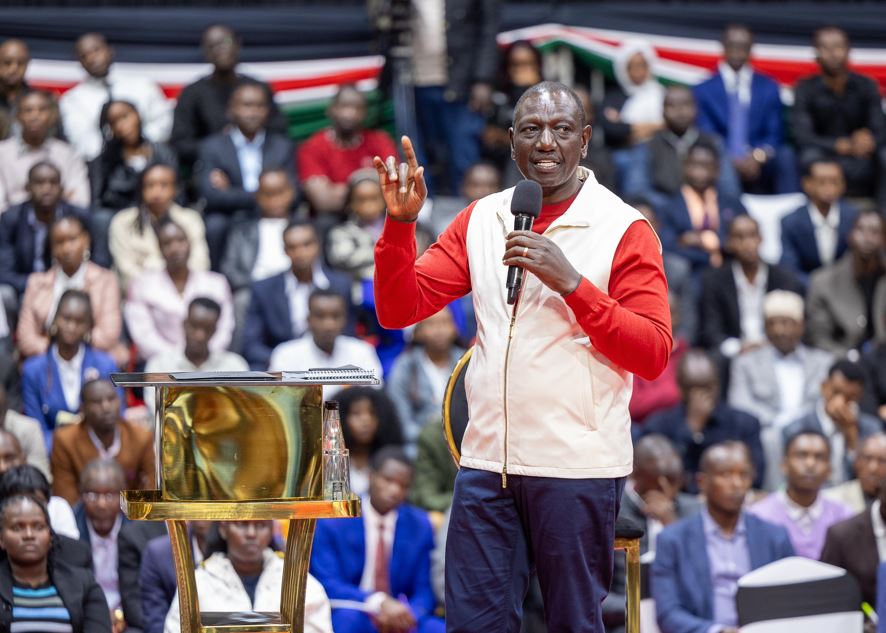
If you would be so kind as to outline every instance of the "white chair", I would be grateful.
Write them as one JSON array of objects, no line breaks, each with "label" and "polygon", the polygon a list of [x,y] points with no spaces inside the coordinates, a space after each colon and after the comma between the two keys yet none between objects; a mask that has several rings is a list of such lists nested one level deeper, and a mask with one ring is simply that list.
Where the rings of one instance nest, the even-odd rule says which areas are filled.
[{"label": "white chair", "polygon": [[803,193],[792,193],[794,194],[764,195],[743,194],[741,198],[742,203],[749,213],[759,224],[762,237],[761,256],[764,261],[775,264],[779,261],[781,254],[780,223],[783,217],[806,203],[807,199]]}]

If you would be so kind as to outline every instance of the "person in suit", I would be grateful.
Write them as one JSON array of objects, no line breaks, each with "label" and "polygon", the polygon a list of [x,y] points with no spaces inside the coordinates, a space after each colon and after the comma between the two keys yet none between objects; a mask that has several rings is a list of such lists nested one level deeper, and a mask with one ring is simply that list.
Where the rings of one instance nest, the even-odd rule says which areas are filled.
[{"label": "person in suit", "polygon": [[267,124],[270,110],[269,97],[264,86],[255,82],[244,82],[233,90],[228,107],[232,125],[224,131],[209,137],[201,142],[195,176],[200,195],[206,199],[205,219],[207,228],[207,237],[213,269],[217,270],[224,252],[227,231],[234,219],[252,215],[256,208],[255,192],[258,188],[259,175],[264,168],[284,168],[291,179],[295,177],[294,148],[286,136],[268,131]]},{"label": "person in suit", "polygon": [[363,605],[360,609],[334,608],[332,617],[334,630],[354,633],[384,631],[403,633],[416,630],[421,633],[443,631],[444,623],[433,615],[436,604],[430,581],[430,557],[435,544],[433,530],[425,513],[405,503],[414,473],[412,463],[400,448],[390,447],[379,451],[374,458],[368,497],[364,502],[363,516],[351,521],[318,520],[311,560],[311,573],[322,583],[335,608],[338,601],[353,601]]},{"label": "person in suit", "polygon": [[110,459],[120,465],[126,489],[146,489],[152,487],[154,482],[154,440],[151,432],[133,423],[121,419],[119,395],[110,380],[93,380],[85,383],[82,389],[82,421],[57,430],[54,437],[50,459],[53,477],[53,491],[73,505],[79,498],[82,472],[86,465],[98,458]]},{"label": "person in suit", "polygon": [[[116,627],[122,620],[115,612],[121,607],[121,598],[118,571],[118,552],[119,534],[122,528],[129,520],[120,508],[120,492],[128,486],[123,470],[118,462],[107,458],[98,458],[85,465],[80,474],[79,488],[81,500],[74,509],[82,540],[90,547],[97,582],[101,587]],[[124,623],[121,630],[127,629]]]},{"label": "person in suit", "polygon": [[813,409],[789,423],[782,429],[782,440],[785,444],[789,438],[804,430],[810,430],[822,433],[829,439],[832,448],[830,484],[835,485],[854,478],[853,462],[858,450],[860,440],[883,430],[882,424],[878,418],[859,410],[859,403],[864,392],[865,376],[863,368],[857,363],[843,359],[832,364],[825,380],[821,383],[820,396]]},{"label": "person in suit", "polygon": [[51,258],[47,243],[47,236],[50,225],[58,218],[70,215],[78,215],[87,223],[88,211],[72,205],[62,199],[61,175],[59,169],[49,161],[42,160],[34,164],[29,170],[26,188],[29,197],[27,201],[9,208],[0,215],[0,284],[10,285],[19,296],[24,294],[29,274],[48,270],[51,265]]},{"label": "person in suit", "polygon": [[870,507],[852,517],[830,527],[827,533],[821,555],[821,561],[843,568],[857,580],[864,600],[870,604],[875,602],[877,590],[877,568],[881,562],[886,562],[886,556],[878,542],[884,532],[886,521],[886,478],[880,481],[879,494]]},{"label": "person in suit", "polygon": [[731,163],[738,173],[745,190],[754,193],[790,193],[798,190],[798,179],[794,152],[784,143],[783,110],[778,85],[773,79],[754,70],[750,62],[754,34],[745,25],[731,24],[724,29],[722,40],[724,58],[711,78],[695,86],[694,92],[698,105],[698,128],[717,135],[726,145]]},{"label": "person in suit", "polygon": [[744,511],[745,498],[751,487],[754,469],[747,447],[739,442],[731,441],[708,446],[702,457],[697,477],[699,490],[704,494],[705,505],[701,512],[664,528],[657,538],[656,556],[651,569],[651,586],[656,608],[658,626],[662,633],[700,633],[711,631],[722,633],[737,633],[738,618],[734,599],[740,577],[754,569],[794,554],[787,531]]},{"label": "person in suit", "polygon": [[878,495],[880,482],[886,480],[886,434],[879,432],[861,439],[853,467],[857,477],[842,484],[826,488],[823,492],[825,497],[848,506],[856,513],[863,511],[871,505]]},{"label": "person in suit", "polygon": [[[139,554],[140,564],[137,570],[137,583],[134,587],[139,593],[138,599],[142,615],[142,629],[144,633],[163,633],[166,616],[176,595],[177,583],[174,559],[170,540],[167,534],[150,539]],[[212,521],[190,521],[189,530],[192,537],[192,549],[195,564],[202,562],[209,552]],[[124,548],[121,540],[120,556],[122,561],[124,557]],[[124,614],[126,609],[127,593],[124,589]]]},{"label": "person in suit", "polygon": [[702,341],[706,348],[717,351],[724,358],[732,358],[741,352],[757,348],[765,342],[763,306],[765,295],[774,290],[786,290],[801,294],[801,288],[793,273],[781,267],[765,263],[760,256],[760,247],[762,240],[758,222],[748,215],[735,216],[728,225],[725,250],[732,257],[724,265],[706,270],[703,277],[702,288],[701,313]]},{"label": "person in suit", "polygon": [[700,284],[701,273],[709,267],[719,267],[723,262],[722,244],[725,240],[727,228],[735,216],[747,214],[739,199],[719,195],[715,186],[719,172],[719,154],[717,148],[709,142],[699,139],[686,152],[683,164],[683,184],[679,192],[668,200],[660,209],[662,249],[682,255],[690,261],[696,283]]},{"label": "person in suit", "polygon": [[736,440],[746,443],[754,467],[753,480],[756,487],[761,486],[765,473],[765,460],[760,438],[760,425],[758,420],[751,415],[728,406],[720,397],[720,384],[717,367],[711,357],[704,350],[690,349],[682,358],[677,370],[677,379],[681,394],[681,404],[653,415],[634,433],[640,437],[652,434],[661,434],[673,442],[683,461],[684,469],[683,489],[690,493],[698,492],[696,475],[701,465],[701,456],[708,447],[727,440]]},{"label": "person in suit", "polygon": [[[145,613],[142,607],[142,588],[139,584],[139,574],[144,552],[149,541],[167,535],[165,523],[160,521],[130,521],[121,527],[118,537],[118,556],[117,567],[121,598],[121,606],[125,620],[129,627],[141,630],[145,629]],[[164,614],[168,611],[170,605],[167,605]]]},{"label": "person in suit", "polygon": [[831,264],[842,256],[848,248],[848,237],[859,210],[843,198],[845,191],[845,181],[842,168],[836,160],[820,159],[805,166],[802,185],[809,202],[780,219],[782,252],[780,263],[796,273],[805,287],[808,283],[810,274],[821,267]]},{"label": "person in suit", "polygon": [[[696,514],[700,508],[697,497],[680,492],[683,481],[683,467],[682,462],[672,443],[662,435],[648,435],[640,439],[634,447],[634,469],[626,484],[618,516],[641,528],[644,532],[640,542],[641,555],[655,551],[657,537],[665,527],[679,520]],[[604,620],[610,633],[622,632],[625,623],[626,579],[625,554],[617,551],[611,589],[603,604]]]},{"label": "person in suit", "polygon": [[0,560],[0,630],[8,631],[21,630],[45,631],[52,630],[66,630],[75,633],[112,633],[111,619],[103,591],[90,570],[69,564],[52,545],[52,535],[46,506],[30,496],[14,495],[0,501],[0,547],[6,553]]},{"label": "person in suit", "polygon": [[836,356],[843,356],[872,340],[881,341],[886,340],[886,320],[882,315],[886,314],[886,256],[883,218],[877,211],[867,210],[857,215],[848,239],[849,251],[832,264],[814,272],[811,277],[807,300],[807,325],[808,339],[811,345],[831,352]]},{"label": "person in suit", "polygon": [[80,407],[82,386],[91,380],[106,379],[117,370],[117,365],[111,357],[88,344],[89,334],[93,327],[93,313],[89,296],[81,290],[65,290],[60,297],[50,330],[51,345],[45,353],[26,359],[22,371],[22,394],[24,414],[41,422],[47,446],[51,445],[51,433],[56,427],[74,422]]},{"label": "person in suit", "polygon": [[281,343],[301,337],[307,330],[308,300],[313,289],[330,289],[344,297],[350,297],[351,281],[348,276],[331,270],[322,263],[320,256],[320,241],[315,227],[311,222],[304,220],[292,220],[284,230],[282,237],[285,252],[289,260],[288,270],[252,284],[250,300],[243,333],[243,354],[252,369],[266,370],[273,349]]}]

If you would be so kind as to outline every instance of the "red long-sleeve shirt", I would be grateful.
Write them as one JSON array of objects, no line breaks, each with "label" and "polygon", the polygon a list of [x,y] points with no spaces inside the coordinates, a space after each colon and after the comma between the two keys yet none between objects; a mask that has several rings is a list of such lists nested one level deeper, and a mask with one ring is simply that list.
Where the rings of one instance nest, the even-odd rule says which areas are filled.
[{"label": "red long-sleeve shirt", "polygon": [[[615,252],[610,277],[608,295],[586,279],[582,279],[577,289],[564,298],[596,349],[621,368],[649,380],[658,376],[667,365],[672,345],[671,327],[666,282],[657,238],[647,222],[635,222],[625,232]],[[381,325],[388,328],[402,328],[428,317],[472,290],[465,241],[473,203],[458,215],[426,252],[416,261],[415,224],[398,222],[388,218],[375,250],[375,298],[377,315]],[[534,231],[541,233],[570,206],[574,198],[560,203],[544,206],[533,226]]]}]

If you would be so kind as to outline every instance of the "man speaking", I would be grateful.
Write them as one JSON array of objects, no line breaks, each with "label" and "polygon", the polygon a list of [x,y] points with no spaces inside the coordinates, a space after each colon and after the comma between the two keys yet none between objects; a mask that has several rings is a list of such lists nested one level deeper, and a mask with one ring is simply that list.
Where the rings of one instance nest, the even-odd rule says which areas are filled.
[{"label": "man speaking", "polygon": [[[529,89],[517,103],[510,133],[513,158],[522,174],[542,187],[542,207],[530,230],[511,231],[513,189],[489,195],[465,208],[416,262],[415,221],[426,196],[424,173],[406,136],[402,141],[406,163],[375,157],[387,207],[386,225],[376,248],[375,294],[379,322],[387,328],[402,328],[434,314],[455,299],[472,291],[478,326],[477,343],[465,380],[471,420],[462,442],[461,468],[456,481],[446,553],[446,620],[449,633],[518,633],[531,568],[537,569],[549,632],[603,632],[601,608],[612,575],[614,526],[624,482],[632,467],[629,404],[633,374],[652,380],[665,368],[672,344],[666,284],[657,237],[639,213],[595,181],[593,173],[579,166],[591,136],[579,99],[566,85],[545,81]],[[510,305],[506,283],[510,266],[523,268],[522,289]],[[525,203],[525,190],[520,186],[514,207]]]}]

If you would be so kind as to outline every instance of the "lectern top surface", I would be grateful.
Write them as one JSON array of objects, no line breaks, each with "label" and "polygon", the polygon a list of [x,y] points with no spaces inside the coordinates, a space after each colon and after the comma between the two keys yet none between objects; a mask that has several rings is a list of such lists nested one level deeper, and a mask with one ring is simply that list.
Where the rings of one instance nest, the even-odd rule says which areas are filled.
[{"label": "lectern top surface", "polygon": [[380,381],[371,370],[349,366],[340,368],[322,368],[299,371],[268,372],[256,371],[232,372],[184,372],[162,373],[112,373],[110,377],[114,384],[121,387],[142,387],[146,386],[165,387],[253,386],[258,387],[332,385],[377,385]]}]

